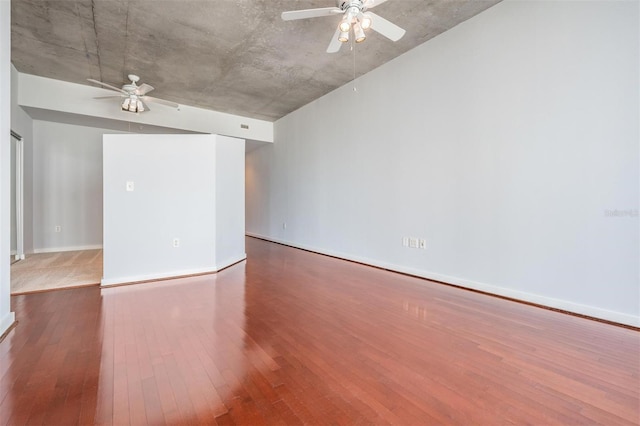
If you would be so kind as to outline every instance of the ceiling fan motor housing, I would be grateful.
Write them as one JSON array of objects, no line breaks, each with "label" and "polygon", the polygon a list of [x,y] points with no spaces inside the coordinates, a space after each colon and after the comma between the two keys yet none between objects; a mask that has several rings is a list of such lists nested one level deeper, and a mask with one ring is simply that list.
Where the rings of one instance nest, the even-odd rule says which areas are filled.
[{"label": "ceiling fan motor housing", "polygon": [[341,9],[341,10],[346,11],[352,7],[357,7],[358,11],[362,11],[363,9],[363,1],[359,0],[336,0],[336,6]]},{"label": "ceiling fan motor housing", "polygon": [[130,81],[131,79],[131,83],[126,84],[121,88],[126,91],[130,93],[135,93],[138,88],[137,84],[135,84],[139,81],[140,77],[136,75],[132,74],[127,75]]}]

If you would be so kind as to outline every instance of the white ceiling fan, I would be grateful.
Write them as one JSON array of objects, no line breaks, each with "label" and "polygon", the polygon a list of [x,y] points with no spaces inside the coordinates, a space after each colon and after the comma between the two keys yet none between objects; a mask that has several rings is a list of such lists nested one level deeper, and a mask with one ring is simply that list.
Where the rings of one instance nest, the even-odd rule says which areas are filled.
[{"label": "white ceiling fan", "polygon": [[281,18],[286,21],[342,14],[342,19],[327,49],[327,53],[334,53],[339,51],[342,43],[346,43],[349,39],[350,33],[353,32],[356,44],[366,40],[365,30],[370,28],[393,41],[396,41],[403,37],[405,30],[368,10],[371,9],[387,1],[388,0],[336,0],[336,7],[319,8],[293,11],[282,12]]},{"label": "white ceiling fan", "polygon": [[96,97],[96,99],[124,98],[120,108],[124,111],[135,112],[133,113],[148,111],[149,109],[146,102],[153,102],[175,108],[179,108],[179,104],[172,102],[145,95],[155,88],[145,83],[138,86],[137,83],[140,79],[137,75],[129,74],[128,77],[131,83],[125,84],[120,89],[114,86],[94,79],[88,79],[90,82],[101,85],[111,90],[118,92],[120,95]]}]

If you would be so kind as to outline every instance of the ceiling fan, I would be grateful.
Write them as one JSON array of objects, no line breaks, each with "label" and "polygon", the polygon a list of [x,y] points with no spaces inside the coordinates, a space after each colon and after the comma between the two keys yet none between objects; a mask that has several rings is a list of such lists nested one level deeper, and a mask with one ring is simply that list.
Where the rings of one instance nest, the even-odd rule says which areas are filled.
[{"label": "ceiling fan", "polygon": [[118,92],[120,95],[95,97],[97,99],[124,98],[120,108],[124,111],[135,112],[133,113],[148,111],[149,109],[146,102],[153,102],[175,108],[179,108],[179,104],[145,95],[155,88],[145,83],[138,86],[137,83],[140,79],[137,75],[129,74],[128,77],[131,83],[125,84],[120,89],[114,86],[94,79],[88,79],[88,81],[101,85],[111,90]]},{"label": "ceiling fan", "polygon": [[334,53],[339,51],[342,44],[348,42],[351,29],[353,32],[356,44],[366,40],[365,30],[370,28],[393,41],[396,41],[403,37],[405,30],[368,10],[371,9],[387,1],[388,0],[336,0],[336,7],[319,8],[293,11],[282,12],[281,18],[286,21],[342,14],[342,19],[327,49],[327,53]]}]

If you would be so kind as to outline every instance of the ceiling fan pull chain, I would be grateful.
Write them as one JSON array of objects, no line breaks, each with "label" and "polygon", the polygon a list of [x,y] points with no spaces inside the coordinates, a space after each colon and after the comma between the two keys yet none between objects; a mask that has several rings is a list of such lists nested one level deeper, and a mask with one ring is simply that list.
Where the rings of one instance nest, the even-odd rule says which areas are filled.
[{"label": "ceiling fan pull chain", "polygon": [[353,53],[353,91],[356,92],[357,92],[356,81],[356,56],[355,45],[352,39],[351,45],[351,49]]}]

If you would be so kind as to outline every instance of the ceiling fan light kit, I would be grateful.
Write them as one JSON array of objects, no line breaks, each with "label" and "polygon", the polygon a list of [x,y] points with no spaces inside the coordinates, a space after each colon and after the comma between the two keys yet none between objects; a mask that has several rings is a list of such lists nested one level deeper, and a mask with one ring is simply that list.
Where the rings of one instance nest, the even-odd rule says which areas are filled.
[{"label": "ceiling fan light kit", "polygon": [[362,29],[366,30],[370,28],[371,26],[372,21],[370,15],[365,13],[361,13],[358,18]]},{"label": "ceiling fan light kit", "polygon": [[141,100],[137,99],[136,95],[132,95],[131,97],[125,98],[120,108],[124,111],[136,113],[139,112],[144,112],[146,109],[143,104]]},{"label": "ceiling fan light kit", "polygon": [[341,32],[349,32],[349,31],[351,27],[351,21],[346,18],[345,16],[339,25],[339,28]]},{"label": "ceiling fan light kit", "polygon": [[366,36],[362,27],[360,23],[356,21],[353,25],[355,40],[356,43],[360,43],[364,41],[366,38]]},{"label": "ceiling fan light kit", "polygon": [[365,30],[372,29],[377,32],[395,42],[404,36],[405,30],[368,10],[388,1],[386,0],[336,0],[336,7],[330,7],[283,12],[281,16],[283,20],[295,20],[342,14],[342,18],[330,43],[327,49],[327,53],[334,53],[339,51],[342,43],[348,42],[350,34],[353,31],[355,43],[360,43],[366,40]]}]

